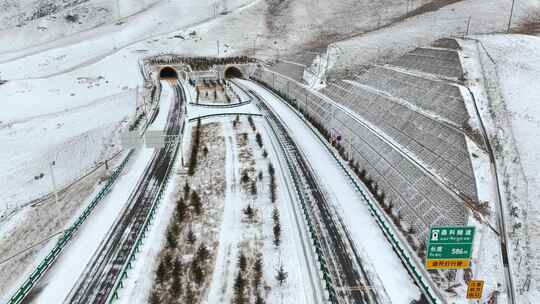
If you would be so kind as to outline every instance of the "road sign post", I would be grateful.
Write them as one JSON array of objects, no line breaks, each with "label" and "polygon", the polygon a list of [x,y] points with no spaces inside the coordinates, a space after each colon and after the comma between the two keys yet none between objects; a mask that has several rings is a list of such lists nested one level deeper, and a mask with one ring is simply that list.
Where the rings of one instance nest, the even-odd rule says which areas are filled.
[{"label": "road sign post", "polygon": [[426,269],[459,269],[468,268],[470,264],[475,227],[444,226],[446,227],[432,227],[430,231],[427,249]]}]

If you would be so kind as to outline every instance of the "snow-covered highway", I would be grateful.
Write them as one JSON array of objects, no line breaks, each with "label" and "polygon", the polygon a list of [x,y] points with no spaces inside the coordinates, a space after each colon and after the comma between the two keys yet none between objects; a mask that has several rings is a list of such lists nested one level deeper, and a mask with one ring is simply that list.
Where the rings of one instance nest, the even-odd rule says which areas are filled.
[{"label": "snow-covered highway", "polygon": [[356,190],[348,178],[307,124],[282,101],[266,89],[251,81],[239,80],[240,84],[259,94],[268,105],[285,124],[289,133],[297,142],[318,175],[318,179],[331,198],[330,205],[337,210],[337,214],[342,218],[352,237],[353,243],[362,258],[362,262],[373,284],[370,288],[375,288],[379,294],[386,295],[392,303],[409,303],[412,299],[420,299],[420,292],[411,279],[407,271],[385,238],[384,234],[380,231],[366,204],[359,203],[365,200]]}]

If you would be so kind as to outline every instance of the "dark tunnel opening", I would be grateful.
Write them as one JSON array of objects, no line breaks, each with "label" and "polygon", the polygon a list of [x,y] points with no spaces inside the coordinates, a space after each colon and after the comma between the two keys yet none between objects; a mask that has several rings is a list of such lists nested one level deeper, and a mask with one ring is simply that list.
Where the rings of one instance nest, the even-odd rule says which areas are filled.
[{"label": "dark tunnel opening", "polygon": [[226,79],[233,78],[243,78],[243,75],[239,68],[233,67],[228,67],[225,71],[224,76]]},{"label": "dark tunnel opening", "polygon": [[160,70],[160,79],[178,79],[178,75],[176,71],[172,68],[170,67],[166,67]]}]

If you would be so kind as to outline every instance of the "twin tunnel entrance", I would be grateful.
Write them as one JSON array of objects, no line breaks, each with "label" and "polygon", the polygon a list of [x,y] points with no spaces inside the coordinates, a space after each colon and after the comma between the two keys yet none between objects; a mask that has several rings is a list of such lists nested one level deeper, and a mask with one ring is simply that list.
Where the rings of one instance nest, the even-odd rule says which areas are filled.
[{"label": "twin tunnel entrance", "polygon": [[[160,70],[159,78],[162,79],[168,80],[169,79],[177,79],[179,78],[178,73],[174,68],[170,67],[165,67]],[[244,76],[242,72],[239,68],[232,66],[225,68],[224,74],[223,74],[225,79],[238,78],[243,78]],[[187,78],[187,74],[188,73],[184,72],[182,73],[186,73],[186,75],[182,75],[184,79]]]}]

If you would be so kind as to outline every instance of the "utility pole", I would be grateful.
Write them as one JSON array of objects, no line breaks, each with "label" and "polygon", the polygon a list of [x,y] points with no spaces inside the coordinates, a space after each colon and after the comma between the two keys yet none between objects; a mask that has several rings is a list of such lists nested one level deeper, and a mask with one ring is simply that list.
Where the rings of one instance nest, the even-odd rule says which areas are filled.
[{"label": "utility pole", "polygon": [[[142,106],[138,103],[140,102],[139,99],[139,87],[137,84],[135,92],[136,96],[135,95],[136,99],[136,104],[135,102],[136,109],[135,113],[137,113],[137,109],[141,107]],[[144,112],[144,107],[142,107],[143,109]]]},{"label": "utility pole", "polygon": [[55,180],[53,170],[53,166],[55,165],[55,161],[53,161],[49,163],[49,167],[50,171],[52,184],[54,197],[55,197],[55,203],[58,204],[58,194],[56,189],[57,189]]},{"label": "utility pole", "polygon": [[219,58],[220,54],[220,45],[219,40],[215,41],[217,42],[217,55]]},{"label": "utility pole", "polygon": [[254,38],[253,43],[253,49],[252,54],[253,58],[255,56],[256,44],[257,38],[259,37],[258,35]]},{"label": "utility pole", "polygon": [[469,16],[467,24],[466,36],[467,36],[469,35],[470,27],[471,20],[472,16]]},{"label": "utility pole", "polygon": [[117,22],[119,21],[121,17],[120,10],[119,0],[116,0],[116,10]]},{"label": "utility pole", "polygon": [[511,28],[512,21],[514,8],[515,4],[515,0],[512,0],[512,3],[510,13],[508,25],[507,29],[507,33],[509,33]]},{"label": "utility pole", "polygon": [[304,113],[302,114],[307,114],[308,97],[308,96],[307,92],[303,93],[305,94],[305,100]]}]

